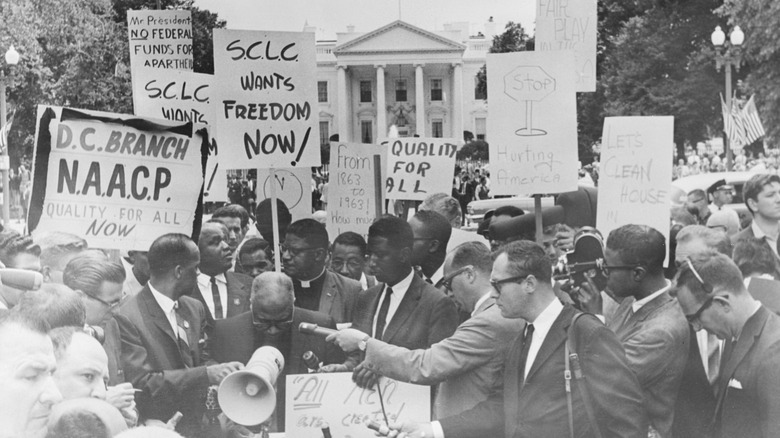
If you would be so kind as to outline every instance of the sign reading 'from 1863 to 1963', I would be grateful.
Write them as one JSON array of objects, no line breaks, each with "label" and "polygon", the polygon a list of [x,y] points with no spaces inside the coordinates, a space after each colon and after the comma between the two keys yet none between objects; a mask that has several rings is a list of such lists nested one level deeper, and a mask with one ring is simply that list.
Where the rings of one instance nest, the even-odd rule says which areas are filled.
[{"label": "sign reading 'from 1863 to 1963'", "polygon": [[320,166],[320,159],[316,83],[316,57],[313,33],[246,31],[214,29],[215,91],[218,139],[225,152],[220,154],[220,166],[227,169],[240,168],[279,168]]}]

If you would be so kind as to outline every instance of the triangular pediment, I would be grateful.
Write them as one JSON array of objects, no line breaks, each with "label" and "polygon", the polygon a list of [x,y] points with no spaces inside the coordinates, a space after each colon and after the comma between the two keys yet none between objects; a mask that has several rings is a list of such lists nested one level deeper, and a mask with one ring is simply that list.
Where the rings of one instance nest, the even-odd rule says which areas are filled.
[{"label": "triangular pediment", "polygon": [[463,52],[467,46],[401,21],[396,21],[387,25],[337,46],[333,51],[336,56],[344,54],[376,53],[421,52]]}]

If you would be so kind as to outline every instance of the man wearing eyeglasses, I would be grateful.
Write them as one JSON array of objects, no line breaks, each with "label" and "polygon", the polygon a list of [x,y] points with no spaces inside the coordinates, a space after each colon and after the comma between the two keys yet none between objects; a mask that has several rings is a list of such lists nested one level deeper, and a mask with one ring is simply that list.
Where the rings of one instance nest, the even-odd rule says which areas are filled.
[{"label": "man wearing eyeglasses", "polygon": [[[534,242],[521,240],[504,245],[494,254],[490,283],[494,289],[492,294],[503,317],[522,319],[527,322],[509,348],[503,372],[503,391],[495,393],[468,411],[427,424],[406,424],[396,426],[403,435],[452,438],[489,437],[525,438],[548,437],[562,438],[572,436],[590,438],[595,436],[579,386],[571,381],[571,410],[568,404],[564,371],[568,329],[576,312],[572,306],[562,304],[556,297],[551,278],[552,267],[544,249]],[[614,333],[592,316],[578,318],[574,332],[579,358],[587,383],[595,419],[604,438],[646,438],[648,431],[639,383],[628,365],[624,351]]]},{"label": "man wearing eyeglasses", "polygon": [[275,347],[281,352],[285,360],[285,366],[277,380],[277,402],[274,420],[271,424],[274,431],[284,431],[285,382],[287,374],[306,374],[308,369],[302,357],[305,352],[311,351],[325,364],[342,364],[325,368],[328,371],[347,371],[354,367],[354,359],[346,363],[344,354],[333,345],[325,342],[324,338],[299,332],[297,328],[302,322],[316,324],[322,327],[336,329],[336,324],[330,316],[294,306],[293,283],[287,275],[275,272],[264,272],[255,278],[252,285],[251,310],[240,315],[215,322],[214,336],[208,341],[212,358],[220,362],[237,361],[246,364],[256,349],[266,345]]},{"label": "man wearing eyeglasses", "polygon": [[727,342],[721,365],[721,371],[715,384],[717,402],[713,418],[713,437],[775,437],[780,429],[780,318],[754,299],[746,289],[739,269],[727,256],[713,252],[691,255],[687,262],[682,264],[677,277],[678,298],[687,319],[695,328],[703,328]]},{"label": "man wearing eyeglasses", "polygon": [[[467,410],[488,397],[490,393],[501,388],[504,357],[512,341],[522,329],[523,323],[520,319],[504,319],[491,294],[492,288],[489,282],[492,263],[489,250],[485,244],[478,242],[467,242],[457,247],[447,255],[443,268],[442,289],[450,293],[459,309],[470,313],[470,318],[461,324],[452,336],[434,344],[430,348],[411,350],[371,338],[365,341],[366,367],[383,376],[422,385],[439,385],[434,406],[435,418],[441,418]],[[359,350],[366,334],[354,329],[347,329],[330,336],[326,340],[335,343],[348,352]]]},{"label": "man wearing eyeglasses", "polygon": [[[651,427],[662,437],[671,437],[675,403],[688,356],[689,328],[676,299],[669,295],[670,283],[664,276],[663,263],[666,256],[665,237],[658,231],[648,226],[628,224],[617,228],[609,234],[606,245],[603,270],[607,278],[607,292],[619,302],[616,310],[606,315],[606,325],[615,332],[625,350],[628,362],[638,378],[642,388]],[[586,310],[596,314],[603,314],[602,306],[598,299],[601,295],[594,284],[584,284],[578,294],[593,294],[595,304]]]},{"label": "man wearing eyeglasses", "polygon": [[294,286],[295,302],[298,308],[321,312],[330,316],[339,324],[349,325],[353,319],[353,312],[357,296],[362,290],[359,282],[326,270],[329,253],[329,237],[325,226],[313,219],[302,219],[292,223],[288,228],[280,252],[282,259],[283,271],[291,278]]}]

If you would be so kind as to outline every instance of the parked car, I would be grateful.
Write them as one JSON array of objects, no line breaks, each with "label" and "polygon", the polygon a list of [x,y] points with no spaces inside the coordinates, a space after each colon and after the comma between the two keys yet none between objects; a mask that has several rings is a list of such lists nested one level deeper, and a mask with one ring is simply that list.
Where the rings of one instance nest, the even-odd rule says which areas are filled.
[{"label": "parked car", "polygon": [[[534,197],[520,195],[509,197],[498,197],[490,199],[478,200],[470,202],[467,207],[466,216],[466,223],[464,228],[469,229],[476,229],[484,218],[485,214],[500,207],[510,205],[520,208],[525,213],[533,213],[534,209]],[[546,196],[542,198],[542,207],[554,206],[554,196]]]},{"label": "parked car", "polygon": [[734,186],[734,195],[732,203],[727,206],[738,212],[742,224],[749,223],[752,217],[744,202],[743,193],[743,188],[744,184],[753,174],[752,172],[743,171],[739,172],[725,172],[694,175],[678,179],[672,182],[672,187],[670,195],[672,206],[680,206],[684,205],[687,198],[687,194],[696,189],[701,189],[705,191],[713,184],[720,179],[724,179],[726,183]]}]

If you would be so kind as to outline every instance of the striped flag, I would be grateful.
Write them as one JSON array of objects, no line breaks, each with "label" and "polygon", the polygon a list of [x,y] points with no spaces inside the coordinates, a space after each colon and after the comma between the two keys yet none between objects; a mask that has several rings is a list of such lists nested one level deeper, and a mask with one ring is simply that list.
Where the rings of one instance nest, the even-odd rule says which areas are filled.
[{"label": "striped flag", "polygon": [[734,104],[734,99],[732,99],[731,109],[729,109],[721,94],[722,113],[724,122],[724,131],[729,141],[730,148],[740,148],[745,145],[744,132],[739,110],[737,105]]},{"label": "striped flag", "polygon": [[750,144],[766,134],[759,116],[754,100],[754,96],[751,96],[747,103],[744,106],[741,112],[741,118],[744,130],[744,133],[746,144]]},{"label": "striped flag", "polygon": [[10,131],[15,115],[15,111],[13,112],[10,118],[0,130],[0,153],[6,153],[8,144],[8,135]]}]

